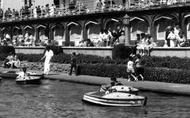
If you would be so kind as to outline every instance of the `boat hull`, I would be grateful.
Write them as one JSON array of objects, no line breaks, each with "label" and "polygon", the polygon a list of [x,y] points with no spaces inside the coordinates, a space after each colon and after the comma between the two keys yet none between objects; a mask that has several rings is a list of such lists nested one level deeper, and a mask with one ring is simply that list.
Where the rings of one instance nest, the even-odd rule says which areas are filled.
[{"label": "boat hull", "polygon": [[[8,72],[1,73],[0,76],[1,78],[6,79],[16,79],[18,75],[18,73],[17,75],[18,71],[6,71]],[[35,73],[31,72],[28,72],[31,76],[38,77],[42,78],[42,74]]]},{"label": "boat hull", "polygon": [[16,83],[19,84],[41,84],[41,78],[39,77],[33,77],[33,79],[25,80],[16,80]]},{"label": "boat hull", "polygon": [[[96,95],[96,92],[89,92],[91,93],[84,94],[82,101],[83,99],[83,101],[95,104],[106,106],[116,106],[133,107],[144,106],[146,103],[147,98],[146,97],[138,96],[135,98],[110,98],[112,97],[108,98],[107,98],[103,96]],[[119,94],[118,92],[117,94]]]},{"label": "boat hull", "polygon": [[10,79],[17,79],[15,78],[19,75],[15,73],[17,72],[15,71],[7,71],[9,72],[1,73],[0,76],[1,78]]}]

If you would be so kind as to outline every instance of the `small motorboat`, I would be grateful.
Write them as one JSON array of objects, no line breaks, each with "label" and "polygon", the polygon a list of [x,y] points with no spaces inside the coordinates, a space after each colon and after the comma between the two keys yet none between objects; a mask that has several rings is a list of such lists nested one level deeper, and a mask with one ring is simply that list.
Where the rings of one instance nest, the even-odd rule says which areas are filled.
[{"label": "small motorboat", "polygon": [[21,71],[21,72],[16,73],[19,75],[16,77],[16,83],[19,84],[40,84],[41,82],[42,76],[37,75],[35,72],[26,72],[26,73]]},{"label": "small motorboat", "polygon": [[17,84],[41,84],[41,77],[39,76],[34,76],[30,75],[26,78],[17,78],[16,81]]},{"label": "small motorboat", "polygon": [[[0,73],[0,77],[2,78],[9,79],[16,79],[18,75],[19,71],[17,70],[18,71],[12,70],[10,71],[8,71]],[[42,76],[42,74],[34,72],[26,72],[30,75],[40,77]]]},{"label": "small motorboat", "polygon": [[83,99],[82,100],[87,102],[92,103],[99,105],[110,106],[129,106],[127,107],[136,106],[145,106],[147,102],[147,97],[139,96],[133,94],[122,92],[109,92],[111,93],[105,92],[96,91],[94,92],[90,92],[86,93],[83,95]]},{"label": "small motorboat", "polygon": [[[115,85],[117,86],[113,86],[109,88],[108,89],[110,89],[112,91],[122,92],[134,94],[136,94],[140,91],[138,89],[131,86],[121,85]],[[107,88],[106,85],[102,85],[100,89],[101,92],[106,92],[107,91]]]}]

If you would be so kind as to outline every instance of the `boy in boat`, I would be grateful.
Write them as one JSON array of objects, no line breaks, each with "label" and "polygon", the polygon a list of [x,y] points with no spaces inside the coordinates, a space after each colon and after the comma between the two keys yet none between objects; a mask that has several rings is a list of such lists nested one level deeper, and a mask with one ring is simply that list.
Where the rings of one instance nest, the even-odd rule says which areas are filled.
[{"label": "boy in boat", "polygon": [[30,78],[28,75],[28,73],[26,73],[27,68],[25,67],[23,67],[21,72],[17,73],[19,75],[15,78],[18,80],[29,80]]},{"label": "boy in boat", "polygon": [[115,77],[111,77],[110,80],[111,80],[110,84],[106,85],[102,85],[100,91],[104,92],[108,90],[108,91],[111,90],[112,87],[115,86],[124,85],[120,82],[116,80],[118,79]]},{"label": "boy in boat", "polygon": [[111,82],[110,84],[112,88],[112,86],[122,85],[122,83],[116,80],[118,79],[116,77],[112,77],[110,78]]}]

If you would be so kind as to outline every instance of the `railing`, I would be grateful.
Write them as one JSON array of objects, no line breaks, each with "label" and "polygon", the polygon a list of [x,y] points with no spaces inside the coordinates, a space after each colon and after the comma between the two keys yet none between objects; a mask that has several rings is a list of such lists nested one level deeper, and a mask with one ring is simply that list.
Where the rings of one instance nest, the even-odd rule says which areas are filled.
[{"label": "railing", "polygon": [[[55,8],[53,11],[53,13],[50,13],[50,11],[45,11],[41,10],[41,13],[36,13],[38,12],[34,13],[34,9],[25,9],[20,12],[16,14],[6,14],[0,13],[0,21],[3,22],[7,22],[18,21],[22,20],[35,19],[51,17],[69,16],[73,15],[88,14],[100,12],[100,13],[116,11],[129,10],[136,10],[148,8],[162,7],[162,6],[166,7],[178,5],[187,5],[186,2],[188,1],[184,0],[176,0],[178,1],[170,0],[157,0],[153,2],[150,0],[147,2],[139,2],[139,1],[131,3],[130,4],[129,6],[114,4],[111,2],[110,4],[104,5],[101,7],[97,7],[94,9],[89,10],[84,4],[89,4],[87,3],[83,3],[79,2],[74,6],[66,5],[66,7],[60,8]],[[172,2],[173,1],[175,2]]]}]

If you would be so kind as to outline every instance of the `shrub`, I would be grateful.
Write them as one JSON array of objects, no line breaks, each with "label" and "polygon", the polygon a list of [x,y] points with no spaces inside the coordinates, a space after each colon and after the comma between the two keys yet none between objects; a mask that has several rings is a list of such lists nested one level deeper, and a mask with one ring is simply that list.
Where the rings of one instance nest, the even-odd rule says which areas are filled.
[{"label": "shrub", "polygon": [[161,68],[145,68],[145,76],[144,74],[145,80],[152,81],[166,82],[173,83],[177,83],[190,84],[190,70],[175,69]]},{"label": "shrub", "polygon": [[13,46],[0,46],[0,54],[4,53],[3,54],[15,53],[15,50]]},{"label": "shrub", "polygon": [[[174,83],[181,83],[186,84],[190,83],[190,71],[188,70],[177,69],[159,68],[154,68],[150,67],[152,68],[145,68],[144,79],[144,80],[153,81],[165,82]],[[81,70],[81,74],[84,75],[100,76],[103,77],[110,77],[114,75],[114,76],[118,77],[122,77],[127,78],[126,67],[123,65],[101,64],[81,64],[80,66]]]},{"label": "shrub", "polygon": [[146,67],[161,67],[172,68],[175,69],[173,68],[182,69],[190,70],[190,60],[189,58],[185,58],[171,57],[150,57],[146,56],[148,57],[143,57],[142,60],[144,63]]},{"label": "shrub", "polygon": [[17,53],[19,60],[24,61],[33,62],[37,62],[42,58],[43,54],[18,54]]},{"label": "shrub", "polygon": [[53,54],[57,55],[64,52],[63,51],[63,50],[61,46],[52,46],[54,45],[50,46],[50,49],[55,53]]},{"label": "shrub", "polygon": [[124,65],[107,64],[106,64],[81,64],[79,65],[81,70],[80,73],[84,75],[90,75],[94,76],[109,77],[114,76],[118,77],[122,77],[126,78],[127,77],[126,68]]},{"label": "shrub", "polygon": [[7,56],[11,53],[15,53],[15,50],[13,46],[0,46],[0,61],[4,61]]},{"label": "shrub", "polygon": [[131,55],[129,54],[135,53],[135,49],[137,48],[133,47],[125,46],[121,44],[119,45],[114,46],[112,53],[114,53],[112,55],[114,60],[115,59],[126,59]]}]

